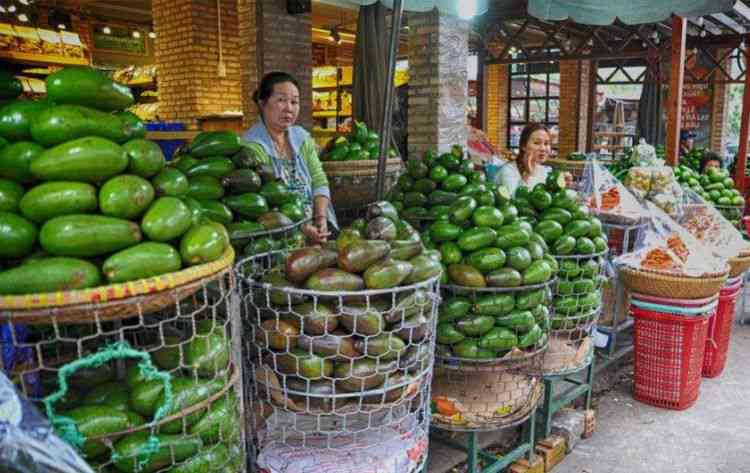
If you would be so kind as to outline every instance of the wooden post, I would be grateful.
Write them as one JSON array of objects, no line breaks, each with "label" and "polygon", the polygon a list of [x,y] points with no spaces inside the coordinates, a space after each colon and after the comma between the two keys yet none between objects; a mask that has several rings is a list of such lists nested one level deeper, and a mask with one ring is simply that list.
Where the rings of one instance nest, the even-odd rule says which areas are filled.
[{"label": "wooden post", "polygon": [[671,52],[671,69],[668,100],[667,140],[666,138],[667,165],[676,166],[679,160],[679,153],[682,97],[686,51],[686,19],[673,14],[672,21]]},{"label": "wooden post", "polygon": [[750,66],[750,35],[746,35],[744,51],[745,57],[745,75],[742,111],[741,116],[741,127],[739,139],[739,145],[735,175],[735,181],[739,189],[744,193],[746,189],[746,179],[745,174],[746,160],[748,148],[748,135],[750,127],[750,71],[747,66]]}]

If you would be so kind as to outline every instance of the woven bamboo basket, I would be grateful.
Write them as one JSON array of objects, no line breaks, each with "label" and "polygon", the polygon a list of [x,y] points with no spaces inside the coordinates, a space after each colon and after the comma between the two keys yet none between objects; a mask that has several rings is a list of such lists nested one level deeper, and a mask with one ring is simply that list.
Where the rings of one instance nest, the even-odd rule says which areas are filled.
[{"label": "woven bamboo basket", "polygon": [[[476,366],[466,366],[460,370],[436,366],[432,386],[432,399],[438,410],[432,414],[432,425],[445,430],[468,431],[491,430],[517,425],[525,421],[536,407],[542,395],[542,384],[539,377],[529,375],[517,370],[511,370],[494,367]],[[445,403],[451,404],[456,413],[445,411],[440,407]]]},{"label": "woven bamboo basket", "polygon": [[229,246],[223,256],[217,261],[195,266],[173,273],[125,283],[80,290],[54,293],[13,296],[0,296],[0,321],[12,321],[16,323],[37,324],[50,324],[53,320],[58,324],[85,323],[97,320],[104,322],[149,314],[165,308],[195,293],[211,281],[216,280],[231,272],[235,251]]},{"label": "woven bamboo basket", "polygon": [[548,377],[553,376],[563,376],[580,371],[590,365],[593,360],[594,348],[592,339],[588,336],[571,338],[564,335],[558,335],[552,334],[550,341],[550,346],[545,356],[543,371],[544,376]]},{"label": "woven bamboo basket", "polygon": [[[336,209],[349,209],[358,208],[374,201],[376,197],[377,160],[362,160],[364,161],[323,162],[323,168],[329,180],[332,203]],[[399,157],[386,160],[385,181],[385,191],[391,188],[395,183],[403,167],[403,162]]]},{"label": "woven bamboo basket", "polygon": [[730,272],[696,278],[686,277],[680,277],[622,267],[620,273],[623,283],[632,291],[648,295],[679,299],[699,299],[716,295],[724,285]]},{"label": "woven bamboo basket", "polygon": [[750,268],[750,253],[741,253],[737,257],[730,258],[728,262],[730,266],[730,278],[734,278],[740,276]]},{"label": "woven bamboo basket", "polygon": [[239,379],[239,370],[235,369],[234,365],[230,363],[229,368],[229,375],[226,384],[216,393],[204,400],[162,419],[158,422],[153,424],[146,424],[123,431],[92,437],[88,440],[96,441],[107,440],[113,441],[119,438],[136,432],[145,431],[173,421],[182,419],[191,414],[207,408],[212,404],[226,395],[230,389],[236,385]]}]

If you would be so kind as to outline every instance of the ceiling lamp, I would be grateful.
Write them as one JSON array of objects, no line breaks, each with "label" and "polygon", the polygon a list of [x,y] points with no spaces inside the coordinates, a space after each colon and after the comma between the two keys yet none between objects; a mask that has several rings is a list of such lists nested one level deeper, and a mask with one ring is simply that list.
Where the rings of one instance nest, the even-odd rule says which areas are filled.
[{"label": "ceiling lamp", "polygon": [[102,29],[102,33],[109,35],[112,33],[111,28],[108,26],[104,26]]},{"label": "ceiling lamp", "polygon": [[156,39],[157,35],[154,31],[150,31],[148,34],[148,37],[152,39]]},{"label": "ceiling lamp", "polygon": [[137,30],[134,30],[132,33],[132,37],[138,39],[141,37],[141,33]]},{"label": "ceiling lamp", "polygon": [[24,23],[29,22],[29,18],[27,14],[26,13],[22,13],[17,16],[17,17],[19,21]]}]

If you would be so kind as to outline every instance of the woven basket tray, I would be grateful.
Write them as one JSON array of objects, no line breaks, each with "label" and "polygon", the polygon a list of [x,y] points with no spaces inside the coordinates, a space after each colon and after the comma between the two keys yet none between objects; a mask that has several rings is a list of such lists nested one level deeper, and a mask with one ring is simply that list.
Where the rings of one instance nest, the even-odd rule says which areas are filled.
[{"label": "woven basket tray", "polygon": [[221,258],[213,262],[195,266],[176,272],[125,283],[80,290],[54,293],[22,295],[18,296],[0,296],[0,321],[10,321],[30,324],[69,323],[88,323],[96,320],[109,321],[152,313],[174,304],[198,291],[206,282],[217,279],[231,272],[235,254],[230,245]]},{"label": "woven basket tray", "polygon": [[619,273],[625,286],[635,292],[655,296],[680,299],[699,299],[716,295],[724,285],[729,273],[707,276],[699,278],[680,277],[622,267]]},{"label": "woven basket tray", "polygon": [[[331,177],[342,176],[377,176],[378,160],[363,160],[361,161],[323,161],[323,168],[327,176]],[[386,175],[397,173],[402,169],[403,161],[399,158],[391,158],[386,160]]]},{"label": "woven basket tray", "polygon": [[432,401],[442,398],[454,403],[458,413],[453,415],[437,412],[433,412],[432,425],[441,429],[461,431],[494,430],[519,424],[526,420],[541,398],[542,386],[540,379],[517,370],[501,370],[479,367],[462,370],[446,369],[436,366],[432,386]]},{"label": "woven basket tray", "polygon": [[208,398],[198,403],[188,407],[169,416],[152,425],[146,424],[123,431],[89,438],[88,440],[109,440],[113,441],[121,437],[137,432],[149,430],[153,427],[157,427],[166,423],[181,419],[193,413],[206,408],[224,396],[232,387],[236,385],[239,378],[239,371],[231,363],[229,366],[229,376],[225,385],[217,392]]},{"label": "woven basket tray", "polygon": [[729,259],[730,271],[730,278],[734,278],[740,276],[750,268],[750,255],[742,255]]}]

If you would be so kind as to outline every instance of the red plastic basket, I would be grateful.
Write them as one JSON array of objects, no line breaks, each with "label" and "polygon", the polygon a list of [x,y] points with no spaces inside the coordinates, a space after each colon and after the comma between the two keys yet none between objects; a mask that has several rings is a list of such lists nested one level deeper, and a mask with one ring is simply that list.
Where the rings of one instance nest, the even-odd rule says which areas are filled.
[{"label": "red plastic basket", "polygon": [[723,288],[720,293],[716,315],[709,321],[708,333],[706,341],[702,373],[703,377],[712,378],[718,377],[724,370],[726,363],[735,311],[737,299],[741,291],[741,284],[736,284],[731,286]]},{"label": "red plastic basket", "polygon": [[676,410],[683,410],[689,408],[698,399],[709,318],[714,314],[693,317],[679,316],[630,307],[634,320],[634,398],[641,402],[659,407]]}]

